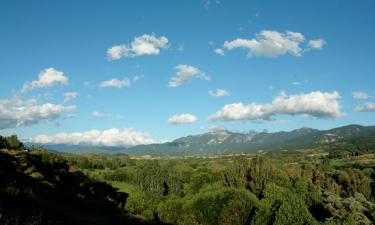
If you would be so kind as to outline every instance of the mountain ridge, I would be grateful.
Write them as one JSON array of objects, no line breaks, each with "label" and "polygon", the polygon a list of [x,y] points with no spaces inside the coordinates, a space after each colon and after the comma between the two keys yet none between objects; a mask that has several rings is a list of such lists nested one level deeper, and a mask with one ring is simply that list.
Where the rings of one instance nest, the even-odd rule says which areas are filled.
[{"label": "mountain ridge", "polygon": [[[116,147],[77,145],[68,145],[60,144],[44,145],[45,148],[59,151],[70,152],[96,152],[117,153],[121,152],[133,155],[189,155],[216,154],[240,152],[254,152],[258,150],[262,150],[266,151],[288,149],[293,150],[298,149],[315,148],[320,146],[337,142],[346,139],[360,137],[375,137],[375,126],[364,126],[356,124],[351,124],[344,126],[338,127],[326,130],[321,130],[305,127],[289,131],[267,132],[261,132],[251,131],[244,133],[234,132],[226,130],[216,130],[196,135],[190,135],[178,138],[172,141],[163,143],[133,146],[129,147]],[[28,146],[33,145],[40,146],[40,144],[34,143],[27,143]]]}]

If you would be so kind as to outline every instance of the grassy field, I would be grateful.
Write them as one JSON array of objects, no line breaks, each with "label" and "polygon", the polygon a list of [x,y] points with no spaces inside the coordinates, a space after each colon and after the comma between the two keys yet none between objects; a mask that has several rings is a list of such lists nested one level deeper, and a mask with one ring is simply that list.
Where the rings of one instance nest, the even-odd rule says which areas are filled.
[{"label": "grassy field", "polygon": [[134,191],[134,186],[130,184],[124,182],[114,181],[105,181],[110,184],[111,184],[111,185],[119,190],[119,192],[124,192],[130,194]]},{"label": "grassy field", "polygon": [[375,154],[373,153],[369,153],[371,154],[366,154],[358,156],[348,157],[349,158],[335,159],[331,160],[330,164],[332,165],[330,166],[337,166],[335,167],[343,166],[349,164],[375,164]]}]

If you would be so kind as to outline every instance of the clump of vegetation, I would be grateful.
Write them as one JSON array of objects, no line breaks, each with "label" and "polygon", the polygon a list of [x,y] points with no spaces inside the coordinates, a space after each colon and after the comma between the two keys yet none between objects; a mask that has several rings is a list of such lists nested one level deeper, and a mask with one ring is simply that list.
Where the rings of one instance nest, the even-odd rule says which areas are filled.
[{"label": "clump of vegetation", "polygon": [[24,144],[18,139],[17,135],[12,135],[8,137],[6,137],[0,136],[0,149],[18,150],[24,150]]}]

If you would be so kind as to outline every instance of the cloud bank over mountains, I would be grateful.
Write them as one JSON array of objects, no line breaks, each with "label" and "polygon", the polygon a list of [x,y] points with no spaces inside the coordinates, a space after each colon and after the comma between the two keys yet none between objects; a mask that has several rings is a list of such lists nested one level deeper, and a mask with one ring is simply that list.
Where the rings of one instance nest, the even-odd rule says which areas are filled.
[{"label": "cloud bank over mountains", "polygon": [[60,144],[77,145],[100,146],[118,147],[119,146],[132,146],[144,144],[148,144],[159,143],[152,139],[149,134],[129,128],[122,129],[122,130],[115,128],[100,131],[95,129],[83,132],[65,133],[60,133],[53,135],[39,135],[31,139],[30,141],[35,143],[46,144]]}]

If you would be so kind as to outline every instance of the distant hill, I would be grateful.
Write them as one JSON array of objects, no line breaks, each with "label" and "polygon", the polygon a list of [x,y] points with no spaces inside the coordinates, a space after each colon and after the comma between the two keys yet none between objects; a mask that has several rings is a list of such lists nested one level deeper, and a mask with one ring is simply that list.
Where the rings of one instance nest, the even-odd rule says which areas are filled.
[{"label": "distant hill", "polygon": [[111,147],[68,145],[45,145],[46,148],[54,150],[70,152],[98,152],[115,153],[122,152],[133,155],[190,155],[215,154],[239,152],[254,152],[258,150],[264,150],[264,151],[288,149],[289,150],[314,148],[348,140],[352,141],[359,138],[363,138],[375,140],[375,126],[350,125],[327,130],[319,130],[305,127],[291,131],[283,131],[270,133],[266,132],[257,132],[253,131],[245,133],[237,133],[224,130],[218,130],[198,135],[192,135],[179,138],[170,142],[159,144],[140,145],[131,147]]}]

